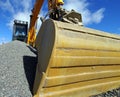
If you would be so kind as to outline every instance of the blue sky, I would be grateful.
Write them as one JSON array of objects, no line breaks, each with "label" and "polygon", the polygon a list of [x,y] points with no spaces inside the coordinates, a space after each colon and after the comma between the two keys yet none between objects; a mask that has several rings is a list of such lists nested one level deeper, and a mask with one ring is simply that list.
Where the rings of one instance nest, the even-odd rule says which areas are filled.
[{"label": "blue sky", "polygon": [[[90,28],[92,28],[108,32],[115,34],[120,34],[120,14],[119,10],[120,8],[119,3],[120,5],[120,0],[64,0],[65,3],[63,7],[69,10],[73,9],[77,11],[82,14],[83,20],[84,25]],[[4,42],[4,43],[9,42],[11,41],[12,37],[12,32],[13,20],[16,19],[27,21],[29,21],[29,16],[31,12],[31,8],[32,9],[35,2],[35,0],[0,0],[0,36],[0,44]],[[42,10],[41,8],[40,16],[44,16],[47,12],[47,0],[45,0],[44,4]],[[38,30],[41,24],[40,20],[38,20]]]}]

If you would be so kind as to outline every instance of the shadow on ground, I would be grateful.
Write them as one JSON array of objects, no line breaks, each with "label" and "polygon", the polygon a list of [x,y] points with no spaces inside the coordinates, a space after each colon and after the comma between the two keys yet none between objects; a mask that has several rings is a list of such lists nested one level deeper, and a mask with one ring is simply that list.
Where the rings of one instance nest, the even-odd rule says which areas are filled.
[{"label": "shadow on ground", "polygon": [[24,68],[26,76],[29,86],[29,88],[32,94],[33,94],[32,91],[33,91],[33,87],[35,76],[37,63],[37,55],[35,50],[28,46],[28,47],[36,56],[23,56]]},{"label": "shadow on ground", "polygon": [[23,57],[24,63],[24,68],[26,76],[29,86],[31,92],[32,94],[33,87],[35,76],[36,71],[37,59],[36,57],[26,56]]}]

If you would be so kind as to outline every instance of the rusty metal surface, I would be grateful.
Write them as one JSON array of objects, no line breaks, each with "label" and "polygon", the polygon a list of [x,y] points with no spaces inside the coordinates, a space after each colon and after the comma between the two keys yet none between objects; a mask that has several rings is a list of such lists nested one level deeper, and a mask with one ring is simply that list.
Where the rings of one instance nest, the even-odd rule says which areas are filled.
[{"label": "rusty metal surface", "polygon": [[117,88],[120,86],[120,38],[119,36],[92,29],[87,28],[74,24],[65,23],[54,21],[49,19],[44,22],[38,34],[36,41],[36,45],[38,52],[38,64],[36,73],[36,77],[34,87],[34,93],[35,97],[88,97],[94,95]]}]

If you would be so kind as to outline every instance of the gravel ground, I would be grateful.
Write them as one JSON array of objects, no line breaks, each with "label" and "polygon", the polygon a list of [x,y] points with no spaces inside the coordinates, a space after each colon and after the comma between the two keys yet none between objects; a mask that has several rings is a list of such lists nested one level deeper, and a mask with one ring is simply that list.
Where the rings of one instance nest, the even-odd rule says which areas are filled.
[{"label": "gravel ground", "polygon": [[114,89],[110,91],[104,92],[100,94],[92,96],[89,97],[120,97],[120,88],[116,88],[118,89]]},{"label": "gravel ground", "polygon": [[7,44],[1,45],[0,46],[0,97],[32,97],[32,93],[31,93],[33,85],[34,78],[35,76],[35,72],[37,61],[37,59],[36,50],[29,46],[25,43],[18,41],[14,41]]}]

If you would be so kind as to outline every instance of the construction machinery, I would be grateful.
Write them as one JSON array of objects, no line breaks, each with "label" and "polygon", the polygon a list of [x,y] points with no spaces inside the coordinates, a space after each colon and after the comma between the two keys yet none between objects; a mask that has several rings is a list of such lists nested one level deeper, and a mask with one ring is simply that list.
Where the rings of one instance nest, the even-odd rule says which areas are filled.
[{"label": "construction machinery", "polygon": [[[101,94],[101,95],[106,92],[120,87],[120,36],[115,35],[100,31],[84,27],[82,23],[82,19],[81,14],[74,11],[75,10],[69,11],[67,11],[61,7],[64,3],[62,0],[48,0],[48,7],[49,11],[44,18],[41,18],[42,22],[43,22],[36,38],[35,25],[40,10],[44,0],[36,0],[35,6],[34,7],[32,11],[32,15],[30,23],[30,27],[29,30],[27,43],[33,46],[35,46],[38,52],[38,61],[36,71],[36,75],[34,83],[33,93],[34,97],[90,97],[88,96],[94,97],[98,97],[93,95]],[[118,97],[119,91],[113,91],[109,93],[108,92],[107,97],[115,97],[113,96],[113,94]],[[48,16],[47,15],[51,18],[49,19],[44,19]],[[107,96],[97,96],[100,97],[105,97]]]},{"label": "construction machinery", "polygon": [[[36,73],[36,77],[34,87],[34,91],[35,97],[90,97],[88,96],[97,97],[119,97],[120,95],[120,90],[117,92],[111,90],[116,89],[120,87],[120,47],[119,43],[120,41],[120,37],[118,36],[88,28],[81,26],[77,24],[73,24],[56,21],[50,19],[48,20],[47,20],[43,23],[39,32],[36,39],[36,45],[38,52],[38,61]],[[103,94],[108,91],[112,91],[107,93],[108,96],[94,96],[92,95]]]},{"label": "construction machinery", "polygon": [[13,40],[17,40],[25,42],[27,42],[28,26],[28,22],[19,20],[14,20],[13,33],[12,41]]},{"label": "construction machinery", "polygon": [[[74,23],[77,24],[82,25],[82,23],[81,14],[74,11],[75,10],[69,11],[68,11],[64,9],[61,7],[64,3],[63,0],[48,0],[48,12],[45,17],[41,18],[42,22],[44,22],[46,17],[48,16],[52,19],[54,20],[66,22],[70,23]],[[28,35],[28,39],[27,43],[33,46],[35,45],[36,35],[36,31],[35,26],[37,18],[38,20],[38,15],[44,1],[45,0],[36,0],[36,2],[34,8],[33,8],[30,22],[30,26]]]}]

